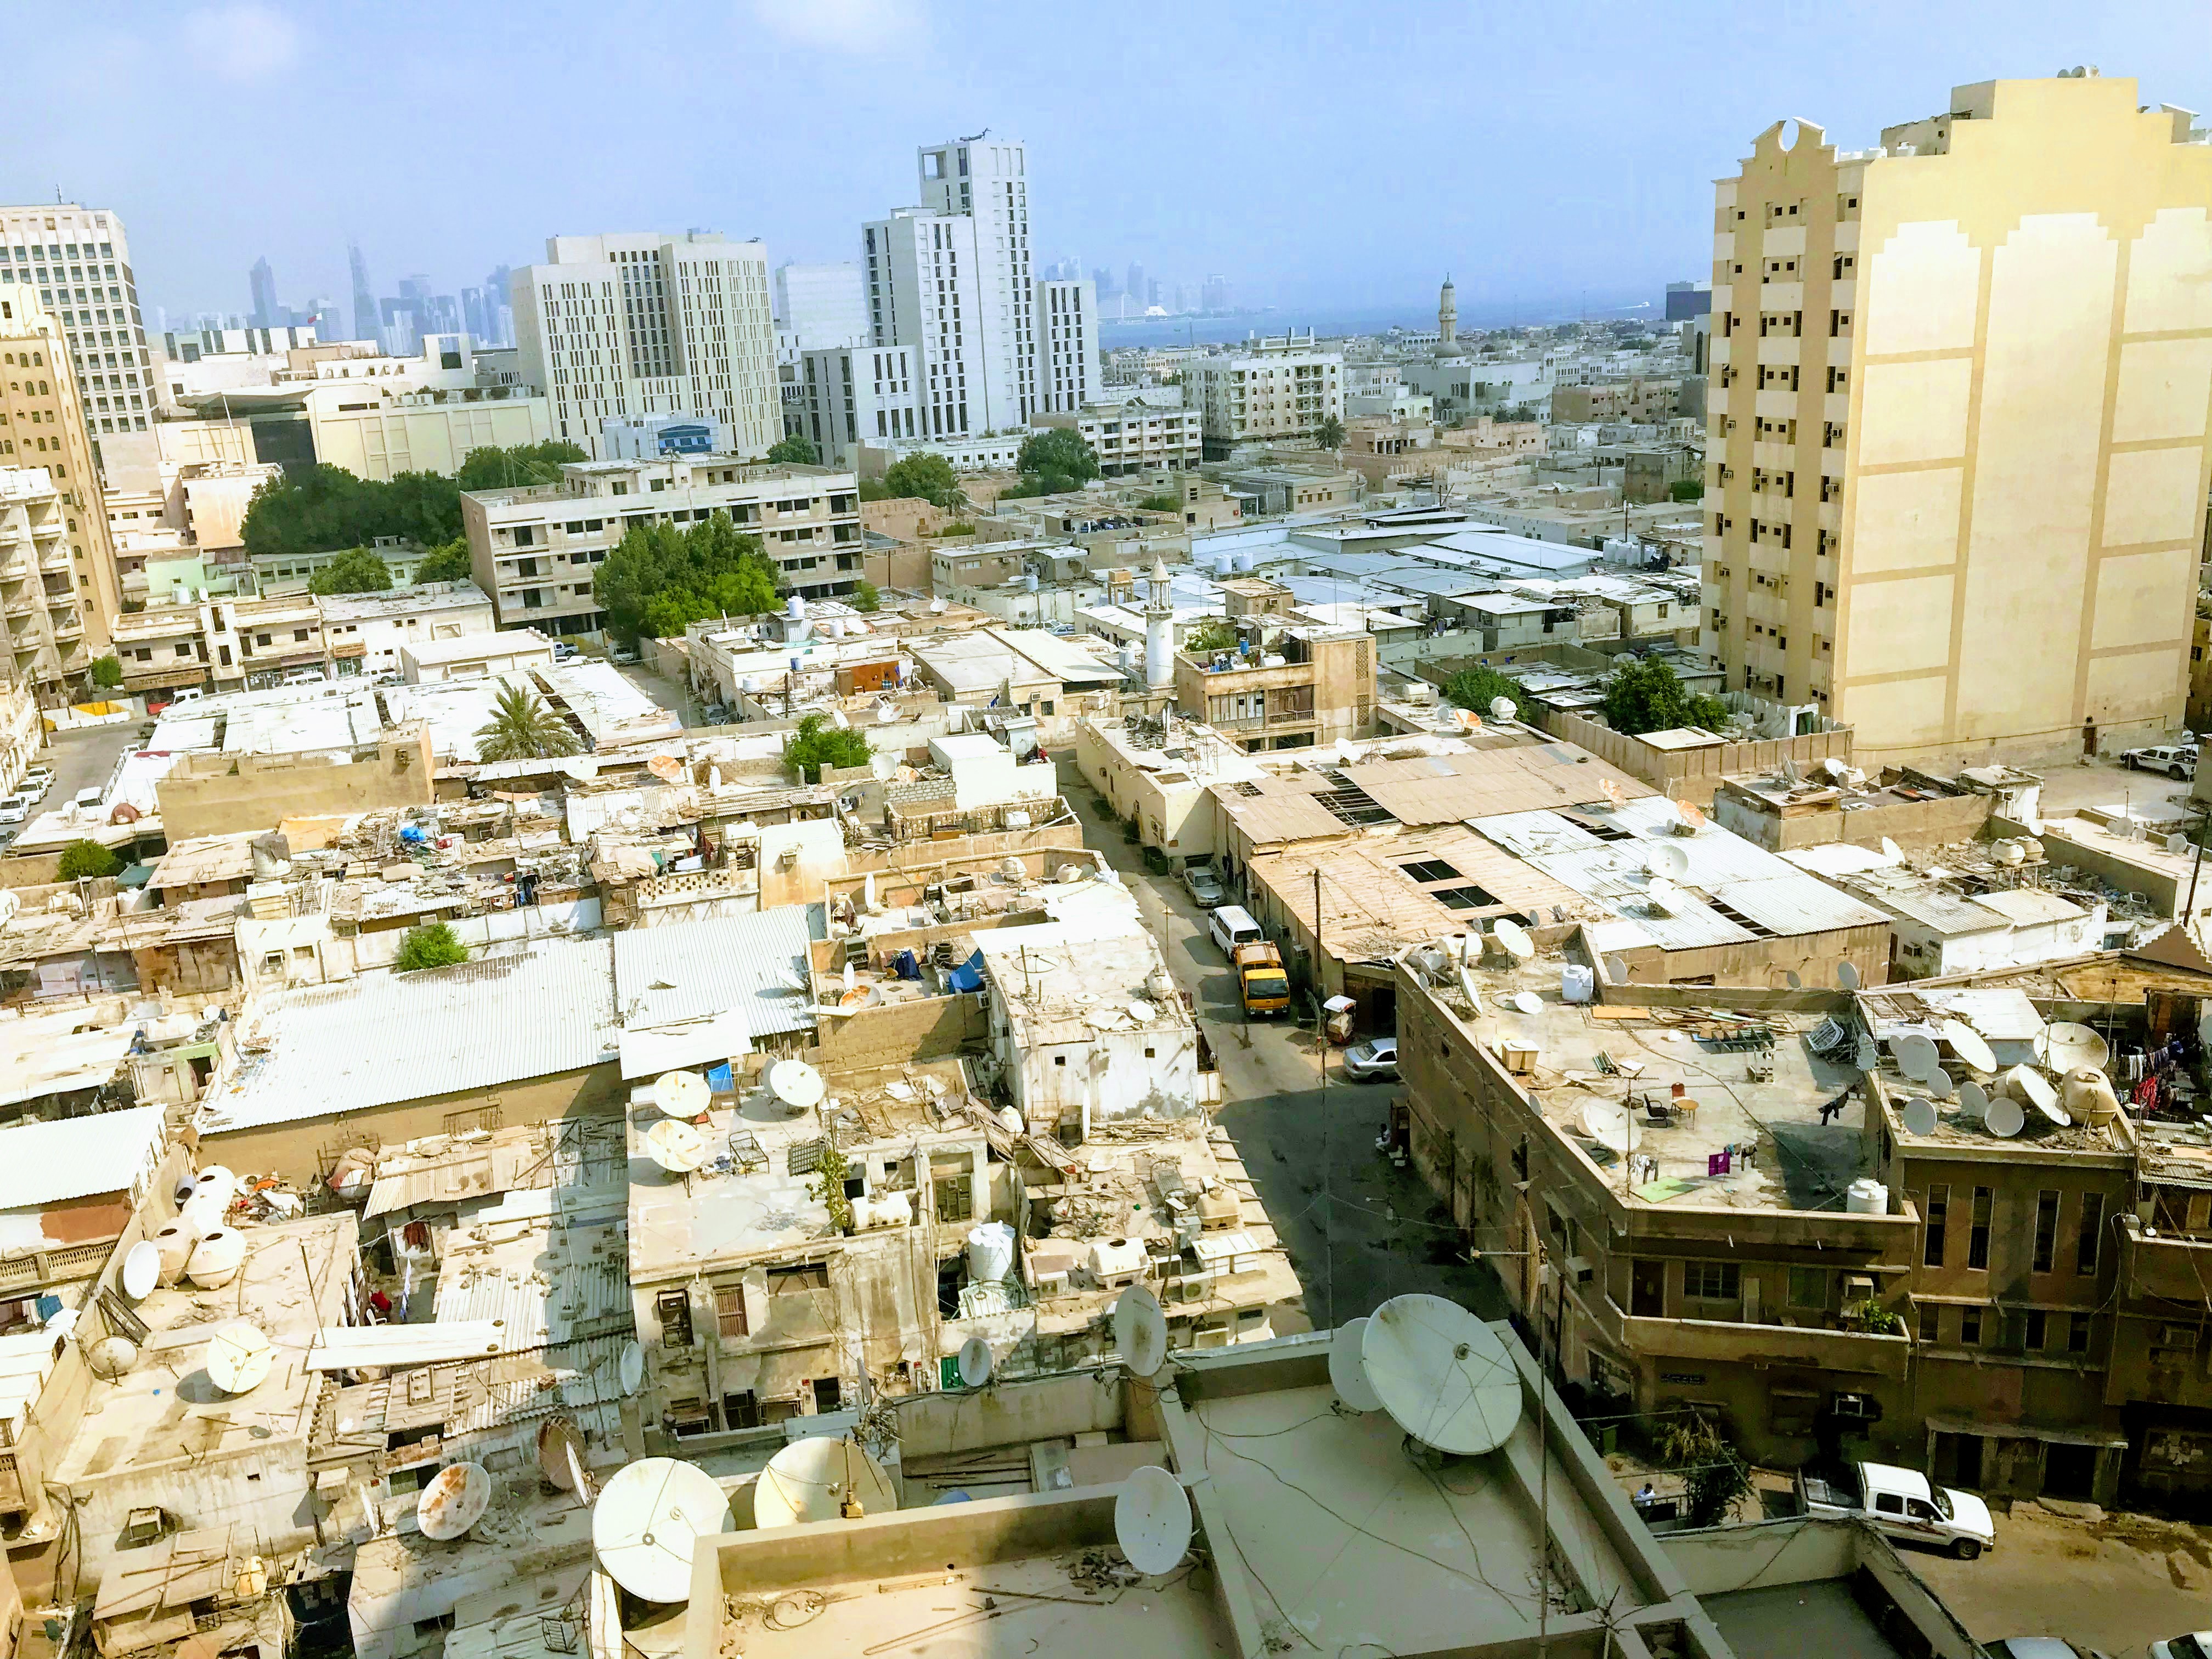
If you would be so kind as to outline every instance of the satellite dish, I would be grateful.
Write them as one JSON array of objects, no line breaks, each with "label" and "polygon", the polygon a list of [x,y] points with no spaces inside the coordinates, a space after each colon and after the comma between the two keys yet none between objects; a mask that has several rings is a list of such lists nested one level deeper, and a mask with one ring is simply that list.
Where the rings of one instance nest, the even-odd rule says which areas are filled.
[{"label": "satellite dish", "polygon": [[2058,1092],[2050,1082],[2031,1066],[2021,1065],[2011,1068],[2003,1075],[2008,1094],[2027,1103],[2050,1121],[2063,1127],[2071,1121],[2059,1103]]},{"label": "satellite dish", "polygon": [[653,1456],[628,1465],[608,1481],[592,1510],[592,1543],[599,1565],[623,1588],[645,1601],[677,1605],[688,1601],[696,1539],[733,1529],[728,1502],[714,1480],[696,1465],[672,1458]]},{"label": "satellite dish", "polygon": [[1522,991],[1516,994],[1511,1000],[1514,1007],[1522,1013],[1530,1015],[1540,1013],[1543,1006],[1541,999],[1534,992]]},{"label": "satellite dish", "polygon": [[1935,1042],[1923,1033],[1912,1032],[1896,1039],[1892,1045],[1893,1053],[1905,1075],[1917,1080],[1925,1080],[1941,1073],[1941,1054]]},{"label": "satellite dish", "polygon": [[1836,981],[1843,990],[1854,991],[1859,988],[1862,981],[1860,974],[1855,964],[1847,961],[1838,963],[1836,972]]},{"label": "satellite dish", "polygon": [[1624,984],[1627,982],[1630,970],[1624,959],[1616,955],[1603,957],[1603,964],[1608,982],[1613,984]]},{"label": "satellite dish", "polygon": [[851,1438],[816,1436],[793,1441],[777,1452],[763,1471],[754,1489],[757,1525],[764,1528],[841,1520],[848,1499],[857,1502],[864,1515],[886,1514],[897,1509],[896,1495],[883,1467]]},{"label": "satellite dish", "polygon": [[708,1110],[711,1092],[704,1079],[695,1073],[673,1069],[657,1077],[653,1085],[655,1104],[669,1118],[689,1120]]},{"label": "satellite dish", "polygon": [[1802,976],[1796,969],[1785,971],[1785,983],[1788,988],[1794,991],[1802,988]]},{"label": "satellite dish", "polygon": [[586,1447],[581,1431],[572,1419],[562,1416],[545,1419],[540,1425],[535,1440],[541,1475],[550,1484],[560,1490],[582,1492],[586,1481],[584,1466]]},{"label": "satellite dish", "polygon": [[1649,879],[1644,895],[1648,908],[1657,915],[1672,915],[1674,906],[1677,900],[1679,890],[1671,879],[1662,875],[1653,875]]},{"label": "satellite dish", "polygon": [[1492,699],[1489,706],[1489,712],[1492,718],[1501,721],[1513,720],[1516,714],[1516,706],[1510,697],[1501,696]]},{"label": "satellite dish", "polygon": [[1583,1134],[1619,1154],[1632,1151],[1641,1142],[1640,1132],[1626,1106],[1618,1103],[1594,1097],[1582,1103],[1578,1115]]},{"label": "satellite dish", "polygon": [[273,1364],[273,1349],[269,1337],[256,1326],[242,1320],[220,1328],[210,1340],[204,1358],[205,1368],[215,1385],[227,1395],[248,1393],[267,1377]]},{"label": "satellite dish", "polygon": [[1352,1320],[1337,1330],[1332,1340],[1328,1362],[1330,1379],[1335,1393],[1347,1408],[1362,1413],[1382,1409],[1382,1401],[1365,1376],[1361,1350],[1368,1319],[1362,1317]]},{"label": "satellite dish", "polygon": [[1625,804],[1626,795],[1619,783],[1613,779],[1607,778],[1600,781],[1600,789],[1607,809],[1617,809]]},{"label": "satellite dish", "polygon": [[826,1087],[820,1072],[805,1061],[788,1058],[770,1066],[767,1078],[769,1087],[776,1098],[795,1109],[805,1110],[816,1105],[823,1099]]},{"label": "satellite dish", "polygon": [[1943,1041],[1950,1046],[1954,1054],[1971,1069],[1980,1073],[1996,1073],[1999,1068],[1993,1052],[1980,1034],[1960,1019],[1946,1019],[1940,1023],[1939,1032]]},{"label": "satellite dish", "polygon": [[1668,843],[1653,843],[1647,850],[1644,861],[1645,871],[1653,876],[1678,879],[1688,873],[1691,863],[1687,851],[1680,846]]},{"label": "satellite dish", "polygon": [[1441,1452],[1465,1455],[1486,1453],[1503,1444],[1517,1423],[1522,1407],[1521,1382],[1512,1361],[1499,1338],[1468,1310],[1438,1296],[1414,1292],[1389,1299],[1370,1317],[1361,1350],[1366,1376],[1391,1417],[1416,1441]]},{"label": "satellite dish", "polygon": [[1501,918],[1494,922],[1490,936],[1507,956],[1520,960],[1531,959],[1534,954],[1534,945],[1525,929],[1510,919]]},{"label": "satellite dish", "polygon": [[1707,821],[1706,814],[1691,801],[1678,799],[1671,802],[1680,817],[1681,828],[1678,833],[1694,835],[1704,827]]},{"label": "satellite dish", "polygon": [[623,1392],[625,1396],[635,1395],[641,1384],[644,1374],[644,1358],[641,1346],[634,1340],[625,1345],[619,1359],[618,1370]]},{"label": "satellite dish", "polygon": [[1902,863],[1904,857],[1903,851],[1891,837],[1882,836],[1880,844],[1881,852],[1886,860],[1893,864]]},{"label": "satellite dish", "polygon": [[2070,1022],[2057,1022],[2048,1025],[2037,1039],[2036,1052],[2044,1063],[2056,1070],[2069,1071],[2085,1066],[2103,1070],[2111,1056],[2107,1041],[2090,1026]]},{"label": "satellite dish", "polygon": [[1188,1552],[1194,1530],[1189,1498],[1172,1472],[1148,1464],[1132,1472],[1116,1497],[1114,1516],[1116,1540],[1130,1565],[1141,1573],[1156,1577],[1172,1571]]},{"label": "satellite dish", "polygon": [[1967,1079],[1958,1085],[1958,1097],[1960,1109],[1965,1115],[1977,1118],[1985,1117],[1990,1103],[1989,1097],[1980,1083]]},{"label": "satellite dish", "polygon": [[642,1138],[648,1155],[663,1170],[682,1176],[698,1170],[705,1160],[707,1146],[705,1136],[690,1122],[667,1117],[654,1124]]},{"label": "satellite dish", "polygon": [[139,1349],[128,1338],[112,1334],[101,1337],[87,1346],[85,1352],[87,1363],[95,1376],[104,1380],[114,1381],[131,1370],[139,1358]]},{"label": "satellite dish", "polygon": [[438,1542],[462,1539],[489,1510],[494,1490],[494,1479],[481,1463],[464,1462],[447,1466],[420,1492],[416,1515],[422,1535]]},{"label": "satellite dish", "polygon": [[1166,1361],[1168,1334],[1164,1315],[1155,1296],[1143,1286],[1133,1286],[1124,1291],[1114,1306],[1113,1319],[1115,1347],[1129,1373],[1148,1378],[1158,1373]]},{"label": "satellite dish", "polygon": [[2025,1125],[2025,1114],[2019,1102],[2008,1096],[1999,1095],[1989,1098],[1984,1117],[1985,1125],[1992,1134],[2002,1139],[2010,1139],[2019,1134]]},{"label": "satellite dish", "polygon": [[958,1372],[963,1386],[978,1389],[988,1381],[993,1369],[993,1355],[988,1341],[979,1335],[970,1337],[963,1343],[957,1359]]},{"label": "satellite dish", "polygon": [[162,1264],[161,1250],[149,1239],[135,1244],[126,1255],[121,1273],[122,1289],[133,1302],[144,1298],[157,1285]]},{"label": "satellite dish", "polygon": [[1899,1115],[1906,1133],[1917,1137],[1925,1137],[1933,1133],[1938,1123],[1937,1113],[1932,1103],[1923,1097],[1916,1097],[1905,1101]]}]

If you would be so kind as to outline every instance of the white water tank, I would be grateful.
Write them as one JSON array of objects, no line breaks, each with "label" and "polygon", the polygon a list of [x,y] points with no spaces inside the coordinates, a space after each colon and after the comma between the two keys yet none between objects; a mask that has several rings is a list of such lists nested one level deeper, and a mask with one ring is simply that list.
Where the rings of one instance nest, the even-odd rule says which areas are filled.
[{"label": "white water tank", "polygon": [[194,1248],[186,1267],[186,1275],[195,1285],[205,1289],[222,1289],[235,1279],[243,1264],[248,1249],[245,1237],[235,1230],[220,1227],[200,1239]]},{"label": "white water tank", "polygon": [[1571,1004],[1585,1004],[1593,1001],[1595,992],[1595,975],[1590,967],[1578,963],[1564,965],[1561,975],[1561,996],[1564,1002]]},{"label": "white water tank", "polygon": [[1888,1188],[1883,1184],[1865,1176],[1851,1182],[1847,1189],[1846,1206],[1848,1213],[1863,1215],[1886,1215],[1887,1212]]},{"label": "white water tank", "polygon": [[1028,592],[1033,594],[1038,592],[1040,585],[1038,573],[1033,568],[1027,568],[1024,574],[1024,588]]},{"label": "white water tank", "polygon": [[1222,553],[1215,556],[1214,563],[1214,572],[1217,577],[1224,577],[1233,574],[1237,568],[1235,554],[1230,553]]},{"label": "white water tank", "polygon": [[1012,1276],[1014,1255],[1014,1237],[1012,1228],[1005,1223],[991,1222],[975,1228],[967,1235],[967,1255],[970,1279],[979,1282],[1002,1282]]},{"label": "white water tank", "polygon": [[1249,574],[1256,569],[1257,556],[1255,552],[1249,550],[1240,550],[1234,555],[1237,573]]},{"label": "white water tank", "polygon": [[803,620],[806,614],[805,600],[800,595],[794,593],[788,597],[787,603],[787,616],[793,620]]}]

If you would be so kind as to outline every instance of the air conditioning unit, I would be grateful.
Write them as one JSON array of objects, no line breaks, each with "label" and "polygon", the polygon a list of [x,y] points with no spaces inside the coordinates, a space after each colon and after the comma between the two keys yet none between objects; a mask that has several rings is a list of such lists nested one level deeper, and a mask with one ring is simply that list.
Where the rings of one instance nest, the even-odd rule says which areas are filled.
[{"label": "air conditioning unit", "polygon": [[1169,1287],[1171,1300],[1184,1302],[1197,1302],[1205,1300],[1212,1295],[1215,1283],[1215,1274],[1210,1270],[1185,1275],[1171,1283]]}]

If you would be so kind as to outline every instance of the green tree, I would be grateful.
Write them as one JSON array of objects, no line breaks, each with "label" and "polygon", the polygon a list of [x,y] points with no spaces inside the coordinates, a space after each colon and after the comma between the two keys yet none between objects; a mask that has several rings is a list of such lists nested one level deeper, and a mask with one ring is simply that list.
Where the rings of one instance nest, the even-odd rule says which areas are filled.
[{"label": "green tree", "polygon": [[456,481],[461,492],[531,486],[559,482],[563,464],[588,459],[584,449],[567,441],[551,440],[538,443],[510,447],[484,446],[471,451],[464,459]]},{"label": "green tree", "polygon": [[1699,501],[1705,493],[1705,484],[1701,479],[1687,478],[1674,481],[1669,486],[1669,496],[1672,501],[1679,502]]},{"label": "green tree", "polygon": [[1025,439],[1017,456],[1017,469],[1025,487],[1034,483],[1036,489],[1024,490],[1029,494],[1059,494],[1076,489],[1085,483],[1100,476],[1099,460],[1091,444],[1074,428],[1053,427],[1036,431]]},{"label": "green tree", "polygon": [[343,553],[309,577],[308,592],[316,595],[347,594],[387,591],[392,586],[389,568],[381,555],[366,547],[357,547]]},{"label": "green tree", "polygon": [[759,538],[738,532],[726,514],[718,513],[707,521],[685,527],[658,524],[633,524],[594,576],[594,593],[614,632],[626,638],[672,636],[682,634],[688,623],[723,616],[752,616],[775,609],[777,568],[762,552]]},{"label": "green tree", "polygon": [[101,688],[111,689],[119,686],[123,679],[122,667],[118,658],[112,653],[94,659],[90,667],[90,678],[94,685]]},{"label": "green tree", "polygon": [[875,613],[881,609],[880,590],[864,578],[856,582],[848,599],[855,611],[866,614]]},{"label": "green tree", "polygon": [[415,581],[421,583],[472,580],[473,574],[470,548],[464,537],[432,548],[416,568]]},{"label": "green tree", "polygon": [[1345,428],[1340,419],[1332,415],[1323,418],[1314,430],[1314,441],[1322,448],[1335,450],[1342,445],[1345,438]]},{"label": "green tree", "polygon": [[904,457],[889,466],[883,480],[891,496],[919,498],[945,510],[952,510],[966,502],[951,464],[944,456],[932,452],[921,452]]},{"label": "green tree", "polygon": [[1685,1411],[1664,1419],[1656,1436],[1656,1448],[1663,1464],[1683,1474],[1685,1484],[1685,1519],[1689,1528],[1698,1528],[1717,1525],[1729,1516],[1738,1499],[1751,1490],[1749,1469],[1716,1424],[1700,1412]]},{"label": "green tree", "polygon": [[844,1154],[834,1146],[825,1144],[813,1179],[809,1187],[810,1196],[823,1205],[834,1228],[842,1234],[852,1229],[854,1218],[851,1203],[845,1192],[845,1184],[849,1174],[849,1163]]},{"label": "green tree", "polygon": [[564,756],[577,753],[581,744],[562,719],[529,689],[513,684],[500,694],[491,718],[475,732],[478,760],[488,763]]},{"label": "green tree", "polygon": [[462,535],[459,486],[454,479],[428,472],[404,472],[387,481],[364,481],[337,465],[319,464],[281,471],[256,490],[241,525],[241,538],[251,556],[287,556],[367,546],[384,537],[397,537],[427,546],[440,545]]},{"label": "green tree", "polygon": [[1634,735],[1697,725],[1713,730],[1728,723],[1730,713],[1723,700],[1706,693],[1693,694],[1682,685],[1671,665],[1662,659],[1627,659],[1616,669],[1603,696],[1602,709],[1612,729]]},{"label": "green tree", "polygon": [[445,921],[439,921],[412,928],[405,934],[393,964],[396,971],[408,972],[459,964],[467,960],[467,951]]},{"label": "green tree", "polygon": [[895,493],[887,483],[881,479],[870,478],[860,480],[858,488],[859,499],[863,502],[878,501],[894,498]]},{"label": "green tree", "polygon": [[1526,718],[1527,695],[1518,682],[1494,669],[1480,665],[1451,674],[1442,684],[1443,697],[1455,705],[1488,717],[1492,704],[1502,696],[1513,702],[1516,719]]},{"label": "green tree", "polygon": [[1210,617],[1204,620],[1186,636],[1184,649],[1194,655],[1235,649],[1240,641],[1240,636],[1232,624],[1224,617]]},{"label": "green tree", "polygon": [[866,736],[852,728],[831,726],[826,714],[811,714],[802,717],[792,736],[786,740],[783,754],[787,763],[805,783],[819,783],[823,768],[842,769],[866,765],[873,751]]},{"label": "green tree", "polygon": [[1164,493],[1153,493],[1140,498],[1136,504],[1140,510],[1166,513],[1180,513],[1183,504],[1176,495]]},{"label": "green tree", "polygon": [[120,865],[114,854],[100,842],[88,839],[80,839],[69,844],[61,853],[57,869],[57,879],[63,881],[111,877],[118,873]]},{"label": "green tree", "polygon": [[790,434],[769,448],[765,458],[769,463],[811,465],[818,464],[818,456],[813,443],[802,434]]}]

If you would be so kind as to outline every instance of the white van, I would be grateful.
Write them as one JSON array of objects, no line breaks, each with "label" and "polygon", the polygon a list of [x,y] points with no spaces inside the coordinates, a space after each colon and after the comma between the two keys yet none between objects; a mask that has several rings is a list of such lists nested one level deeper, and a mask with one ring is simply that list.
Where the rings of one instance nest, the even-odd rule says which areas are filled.
[{"label": "white van", "polygon": [[1208,931],[1213,941],[1224,955],[1232,957],[1237,946],[1263,941],[1265,935],[1255,919],[1243,908],[1235,905],[1226,905],[1212,911]]}]

